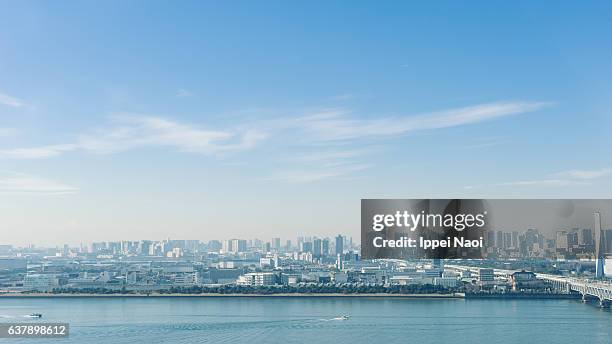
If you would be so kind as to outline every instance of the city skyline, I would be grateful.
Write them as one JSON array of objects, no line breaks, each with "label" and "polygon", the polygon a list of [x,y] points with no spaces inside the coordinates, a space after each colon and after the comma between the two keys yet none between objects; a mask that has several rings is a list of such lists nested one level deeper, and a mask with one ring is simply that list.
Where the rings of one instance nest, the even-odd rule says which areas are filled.
[{"label": "city skyline", "polygon": [[611,116],[609,61],[612,50],[603,44],[611,33],[608,23],[609,4],[562,5],[526,4],[400,4],[343,6],[322,2],[291,4],[276,2],[261,4],[183,2],[179,4],[151,3],[144,12],[140,3],[53,3],[26,1],[6,5],[0,15],[5,28],[0,34],[0,203],[2,240],[16,244],[103,240],[114,237],[218,237],[287,236],[300,232],[331,236],[340,231],[358,238],[360,198],[604,198],[612,193]]}]

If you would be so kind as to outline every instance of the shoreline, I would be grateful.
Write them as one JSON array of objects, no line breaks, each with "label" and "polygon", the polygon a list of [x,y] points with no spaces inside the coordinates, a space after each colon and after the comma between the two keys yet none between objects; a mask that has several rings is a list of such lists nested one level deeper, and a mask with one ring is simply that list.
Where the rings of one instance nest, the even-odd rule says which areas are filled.
[{"label": "shoreline", "polygon": [[466,297],[462,294],[388,294],[382,293],[360,294],[322,293],[297,293],[275,294],[221,294],[213,293],[191,294],[178,294],[180,293],[164,294],[155,293],[147,294],[90,294],[84,293],[64,294],[33,293],[29,294],[14,293],[16,294],[0,294],[0,299],[3,298],[179,298],[183,297],[188,298],[281,298],[366,298],[421,299],[462,299]]},{"label": "shoreline", "polygon": [[462,293],[440,294],[389,294],[385,293],[359,294],[325,293],[289,293],[267,294],[242,294],[238,293],[232,294],[205,293],[197,294],[189,294],[173,293],[163,294],[159,293],[119,294],[90,294],[86,293],[64,294],[36,293],[25,294],[19,293],[0,293],[0,299],[5,298],[363,298],[386,299],[464,299],[468,300],[473,299],[504,299],[508,300],[527,299],[576,299],[580,297],[572,294],[468,294]]}]

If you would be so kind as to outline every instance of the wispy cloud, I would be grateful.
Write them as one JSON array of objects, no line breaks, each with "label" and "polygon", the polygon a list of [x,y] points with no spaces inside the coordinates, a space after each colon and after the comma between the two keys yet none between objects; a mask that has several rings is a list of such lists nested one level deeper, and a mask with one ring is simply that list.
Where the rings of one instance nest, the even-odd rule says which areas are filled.
[{"label": "wispy cloud", "polygon": [[369,153],[369,150],[361,149],[349,149],[345,150],[319,151],[315,152],[307,153],[297,156],[291,159],[292,162],[307,164],[326,165],[336,165],[342,162],[361,157]]},{"label": "wispy cloud", "polygon": [[466,150],[486,148],[498,146],[510,142],[507,138],[499,137],[484,137],[486,138],[475,139],[472,143],[460,144],[450,147],[451,149],[456,150]]},{"label": "wispy cloud", "polygon": [[0,93],[0,104],[3,105],[16,108],[22,107],[25,103],[20,99],[1,92]]},{"label": "wispy cloud", "polygon": [[582,185],[585,183],[579,181],[563,179],[538,179],[534,180],[524,180],[509,182],[498,183],[494,186],[550,186],[555,187],[577,185]]},{"label": "wispy cloud", "polygon": [[588,170],[572,170],[560,172],[554,174],[559,177],[576,179],[585,180],[595,179],[611,175],[612,173],[612,169],[608,168],[602,168],[604,169]]},{"label": "wispy cloud", "polygon": [[303,130],[321,140],[331,141],[338,140],[350,140],[368,138],[396,136],[422,130],[440,129],[478,123],[503,117],[536,111],[551,104],[547,102],[498,102],[436,112],[409,116],[381,117],[374,119],[362,119],[351,117],[350,111],[339,109],[332,109],[300,118],[296,122]]},{"label": "wispy cloud", "polygon": [[283,138],[282,143],[291,142],[294,156],[268,179],[289,182],[310,182],[333,178],[345,178],[370,166],[364,157],[374,144],[367,139],[389,139],[418,131],[439,129],[472,124],[538,110],[550,104],[545,102],[497,102],[416,115],[404,116],[365,118],[356,115],[350,110],[337,108],[327,109],[292,118],[287,116],[269,120],[256,121],[248,127],[230,127],[215,129],[200,125],[180,122],[156,116],[125,113],[113,116],[107,126],[79,134],[75,141],[41,146],[0,150],[0,158],[27,159],[49,158],[75,151],[103,154],[108,154],[142,148],[168,148],[187,153],[209,155],[221,155],[253,149],[270,136]]},{"label": "wispy cloud", "polygon": [[30,194],[53,195],[58,195],[73,194],[77,192],[78,188],[71,186],[62,183],[39,177],[23,174],[13,174],[9,175],[0,176],[0,193],[21,193]]},{"label": "wispy cloud", "polygon": [[258,142],[266,137],[264,133],[253,129],[237,131],[210,130],[157,117],[133,115],[123,115],[114,118],[113,125],[108,128],[99,129],[89,133],[79,135],[76,142],[70,143],[4,150],[0,150],[0,158],[33,159],[54,157],[67,152],[80,150],[95,153],[113,153],[132,149],[148,147],[169,147],[184,152],[204,154],[220,154],[249,149],[255,146]]},{"label": "wispy cloud", "polygon": [[341,165],[330,167],[313,168],[307,169],[281,171],[272,175],[268,180],[291,183],[307,183],[325,180],[328,179],[332,179],[336,180],[350,176],[355,172],[369,168],[371,165],[363,164],[347,164],[345,165]]},{"label": "wispy cloud", "polygon": [[42,146],[27,148],[20,148],[9,150],[0,150],[0,158],[19,159],[35,159],[55,157],[64,153],[78,149],[78,146],[74,144],[61,144],[57,145]]},{"label": "wispy cloud", "polygon": [[[504,182],[492,184],[492,186],[499,186],[504,187],[509,186],[513,187],[528,186],[559,187],[581,185],[589,185],[591,181],[611,175],[612,175],[612,169],[608,168],[601,168],[603,169],[587,170],[571,170],[550,174],[547,178]],[[473,189],[485,187],[487,185],[474,185],[470,186],[465,186],[464,189]]]}]

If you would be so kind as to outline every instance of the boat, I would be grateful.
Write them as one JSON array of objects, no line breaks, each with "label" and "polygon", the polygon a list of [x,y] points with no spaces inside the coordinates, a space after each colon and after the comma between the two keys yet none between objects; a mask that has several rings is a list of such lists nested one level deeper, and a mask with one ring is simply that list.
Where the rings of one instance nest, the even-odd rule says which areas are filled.
[{"label": "boat", "polygon": [[344,315],[334,318],[334,320],[348,320],[349,318],[349,316],[347,315]]},{"label": "boat", "polygon": [[28,316],[28,317],[35,318],[42,318],[42,314],[38,313],[33,313],[29,315]]}]

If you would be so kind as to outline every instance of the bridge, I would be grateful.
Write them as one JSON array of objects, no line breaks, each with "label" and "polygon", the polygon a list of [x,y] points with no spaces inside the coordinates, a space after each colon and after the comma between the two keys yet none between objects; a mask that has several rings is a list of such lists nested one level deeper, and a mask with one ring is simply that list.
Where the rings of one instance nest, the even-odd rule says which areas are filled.
[{"label": "bridge", "polygon": [[[589,297],[598,299],[600,307],[609,307],[612,303],[612,282],[608,281],[593,280],[555,275],[536,273],[537,278],[551,283],[555,289],[569,293],[573,291],[578,292],[582,295],[583,303]],[[479,267],[474,267],[458,265],[446,265],[445,267],[461,271],[469,271],[475,275],[479,275]],[[521,271],[515,270],[493,269],[495,276],[507,278],[515,272]]]},{"label": "bridge", "polygon": [[574,278],[555,275],[541,274],[536,273],[536,277],[551,282],[558,290],[575,291],[581,293],[583,302],[585,302],[588,296],[598,298],[601,307],[609,307],[612,302],[612,283],[604,281],[584,279],[580,278]]}]

